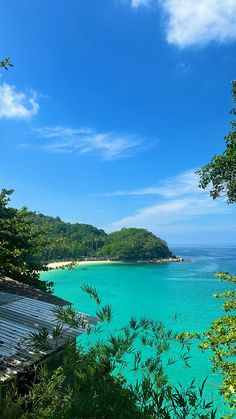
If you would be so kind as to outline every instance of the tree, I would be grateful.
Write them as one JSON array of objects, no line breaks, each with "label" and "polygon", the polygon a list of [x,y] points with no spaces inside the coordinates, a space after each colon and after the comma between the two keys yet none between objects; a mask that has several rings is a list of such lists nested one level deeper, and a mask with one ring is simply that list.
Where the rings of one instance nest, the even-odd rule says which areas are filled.
[{"label": "tree", "polygon": [[[211,349],[213,353],[211,358],[213,371],[219,370],[224,377],[222,386],[220,388],[220,392],[230,404],[231,409],[236,409],[236,366],[235,362],[236,350],[235,341],[236,343],[236,315],[234,314],[236,309],[236,291],[231,290],[226,292],[216,294],[216,298],[227,298],[223,305],[223,309],[227,314],[213,322],[209,330],[204,333],[205,337],[200,347],[202,350]],[[231,130],[225,138],[226,146],[225,151],[220,155],[214,156],[211,161],[197,172],[200,177],[200,181],[199,186],[204,189],[210,185],[210,194],[214,200],[222,196],[226,196],[228,204],[236,203],[236,119],[231,122]],[[224,272],[216,274],[221,281],[226,281],[234,285],[236,284],[236,277]],[[232,94],[234,106],[230,113],[236,116],[236,79],[232,83]]]},{"label": "tree", "polygon": [[[232,315],[236,308],[236,291],[231,290],[226,292],[216,294],[216,298],[225,298],[226,300],[223,305],[223,309],[227,314],[212,322],[210,329],[204,333],[205,338],[199,347],[203,350],[210,349],[214,352],[211,358],[213,367],[213,371],[219,370],[224,377],[223,383],[220,388],[220,392],[230,404],[230,407],[233,411],[236,407],[236,363],[235,365],[236,348],[235,344],[236,340],[236,315]],[[226,273],[218,273],[217,276],[221,281],[226,281],[233,284],[236,284],[236,278]]]},{"label": "tree", "polygon": [[3,189],[0,193],[0,274],[10,277],[23,283],[27,283],[43,290],[47,290],[50,288],[50,284],[40,280],[40,276],[39,271],[47,269],[46,268],[42,261],[42,254],[44,246],[44,242],[42,239],[40,229],[33,224],[30,218],[30,212],[25,208],[18,210],[8,206],[13,190]]},{"label": "tree", "polygon": [[102,230],[91,225],[79,223],[68,223],[64,222],[58,217],[53,217],[34,212],[31,212],[30,216],[33,224],[43,230],[43,235],[47,243],[44,249],[43,259],[45,262],[58,260],[72,260],[81,258],[83,256],[96,256],[98,251],[102,246],[108,235]]},{"label": "tree", "polygon": [[150,232],[144,229],[140,228],[124,228],[117,232],[111,233],[108,237],[107,242],[100,252],[103,255],[109,257],[113,259],[125,261],[133,261],[152,260],[158,258],[168,258],[173,256],[168,247],[165,241],[162,240]]},{"label": "tree", "polygon": [[[236,120],[231,121],[231,122],[231,129],[227,136],[225,137],[226,147],[225,151],[221,154],[213,157],[210,162],[197,171],[200,177],[200,181],[199,186],[204,189],[210,186],[210,194],[214,200],[215,199],[226,195],[228,203],[236,203]],[[236,79],[232,83],[232,95],[234,106],[231,112],[232,115],[236,116]]]},{"label": "tree", "polygon": [[[39,270],[45,270],[46,268],[42,261],[42,250],[45,243],[41,240],[40,230],[35,228],[29,217],[29,212],[25,207],[20,210],[8,207],[13,190],[2,189],[0,193],[0,275],[4,275],[9,276],[14,279],[27,284],[32,285],[39,289],[51,292],[52,283],[40,280]],[[0,68],[7,70],[13,66],[10,56],[0,61]]]}]

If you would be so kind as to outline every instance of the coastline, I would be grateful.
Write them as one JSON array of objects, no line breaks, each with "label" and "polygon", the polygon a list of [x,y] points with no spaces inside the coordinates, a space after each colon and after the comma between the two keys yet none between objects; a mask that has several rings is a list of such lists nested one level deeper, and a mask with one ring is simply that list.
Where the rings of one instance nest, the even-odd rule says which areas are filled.
[{"label": "coastline", "polygon": [[109,260],[103,261],[94,260],[91,260],[87,261],[77,261],[73,262],[73,261],[54,262],[47,264],[47,268],[50,270],[58,269],[62,269],[68,267],[87,266],[96,265],[115,264],[119,264],[124,262],[122,262]]},{"label": "coastline", "polygon": [[[104,265],[109,265],[126,263],[130,263],[131,262],[126,262],[122,261],[106,260],[89,260],[85,261],[64,261],[52,262],[46,265],[49,270],[72,268],[81,266]],[[161,259],[145,260],[136,261],[131,263],[139,264],[151,264],[174,263],[181,263],[185,261],[183,257],[178,256],[174,258]]]}]

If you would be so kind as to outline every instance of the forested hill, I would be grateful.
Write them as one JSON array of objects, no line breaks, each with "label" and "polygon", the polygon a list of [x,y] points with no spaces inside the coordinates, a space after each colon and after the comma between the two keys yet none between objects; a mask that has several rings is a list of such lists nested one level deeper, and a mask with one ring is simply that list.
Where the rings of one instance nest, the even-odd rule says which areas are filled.
[{"label": "forested hill", "polygon": [[50,289],[50,285],[40,280],[39,271],[47,269],[46,266],[49,261],[78,260],[85,258],[110,259],[124,261],[149,261],[173,256],[165,242],[147,230],[139,228],[126,228],[108,235],[102,230],[86,224],[72,223],[63,222],[59,217],[51,217],[30,211],[26,208],[16,209],[9,206],[13,191],[4,189],[0,193],[0,276],[6,276],[39,288],[43,290]]},{"label": "forested hill", "polygon": [[118,232],[107,234],[102,230],[88,224],[72,223],[63,222],[59,217],[52,217],[33,212],[31,218],[33,224],[39,228],[41,234],[46,241],[43,258],[45,262],[60,260],[67,260],[84,258],[110,258],[116,260],[132,261],[141,260],[151,260],[157,258],[167,258],[173,256],[165,242],[151,233],[144,229],[132,228],[125,228]]},{"label": "forested hill", "polygon": [[41,233],[46,240],[44,255],[45,262],[59,259],[62,260],[74,259],[82,257],[94,257],[104,245],[108,235],[102,230],[91,225],[79,223],[70,223],[64,222],[58,217],[47,216],[35,212],[31,212],[31,217],[33,224],[37,226],[41,231]]},{"label": "forested hill", "polygon": [[101,254],[106,256],[112,259],[127,261],[143,261],[173,257],[173,255],[170,251],[168,247],[166,242],[162,240],[150,232],[144,229],[140,228],[123,228],[122,230],[112,233],[108,235],[107,240],[104,246],[101,250]]}]

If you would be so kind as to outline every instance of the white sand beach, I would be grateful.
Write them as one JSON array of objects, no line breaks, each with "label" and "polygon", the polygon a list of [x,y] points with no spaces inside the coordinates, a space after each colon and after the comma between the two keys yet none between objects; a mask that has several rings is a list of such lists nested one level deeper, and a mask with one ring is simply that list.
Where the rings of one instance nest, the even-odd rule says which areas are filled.
[{"label": "white sand beach", "polygon": [[66,267],[72,264],[74,265],[72,266],[84,266],[99,265],[112,264],[123,263],[121,262],[109,260],[100,261],[96,260],[89,260],[87,261],[74,261],[76,262],[68,261],[61,261],[49,263],[47,266],[50,270],[54,269],[58,269]]},{"label": "white sand beach", "polygon": [[[101,265],[120,264],[125,263],[127,264],[128,262],[117,261],[107,260],[89,260],[85,261],[61,261],[49,263],[47,266],[49,270],[58,269],[62,269],[68,266],[69,267],[70,265],[74,267],[77,266],[82,266]],[[144,261],[139,261],[133,262],[131,263],[142,264],[156,264],[169,263],[173,262],[175,263],[180,262],[184,262],[184,258],[180,256],[176,256],[178,257],[163,259],[156,259]],[[188,260],[189,262],[192,260]]]}]

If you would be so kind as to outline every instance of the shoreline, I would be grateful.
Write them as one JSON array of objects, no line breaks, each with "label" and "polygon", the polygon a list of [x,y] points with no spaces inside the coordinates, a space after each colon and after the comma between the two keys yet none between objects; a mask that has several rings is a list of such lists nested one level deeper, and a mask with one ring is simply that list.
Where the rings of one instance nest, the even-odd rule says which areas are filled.
[{"label": "shoreline", "polygon": [[70,261],[52,262],[46,265],[49,270],[59,269],[63,269],[67,267],[71,267],[86,266],[98,265],[113,264],[118,264],[123,263],[123,262],[108,260],[104,261],[91,260],[87,261]]},{"label": "shoreline", "polygon": [[185,259],[179,256],[175,257],[177,258],[157,259],[150,260],[130,261],[125,261],[103,260],[98,260],[76,261],[66,261],[52,262],[48,264],[47,265],[48,270],[71,268],[82,266],[83,267],[85,266],[102,265],[125,264],[123,263],[144,264],[152,264],[173,263],[181,263],[185,261]]}]

